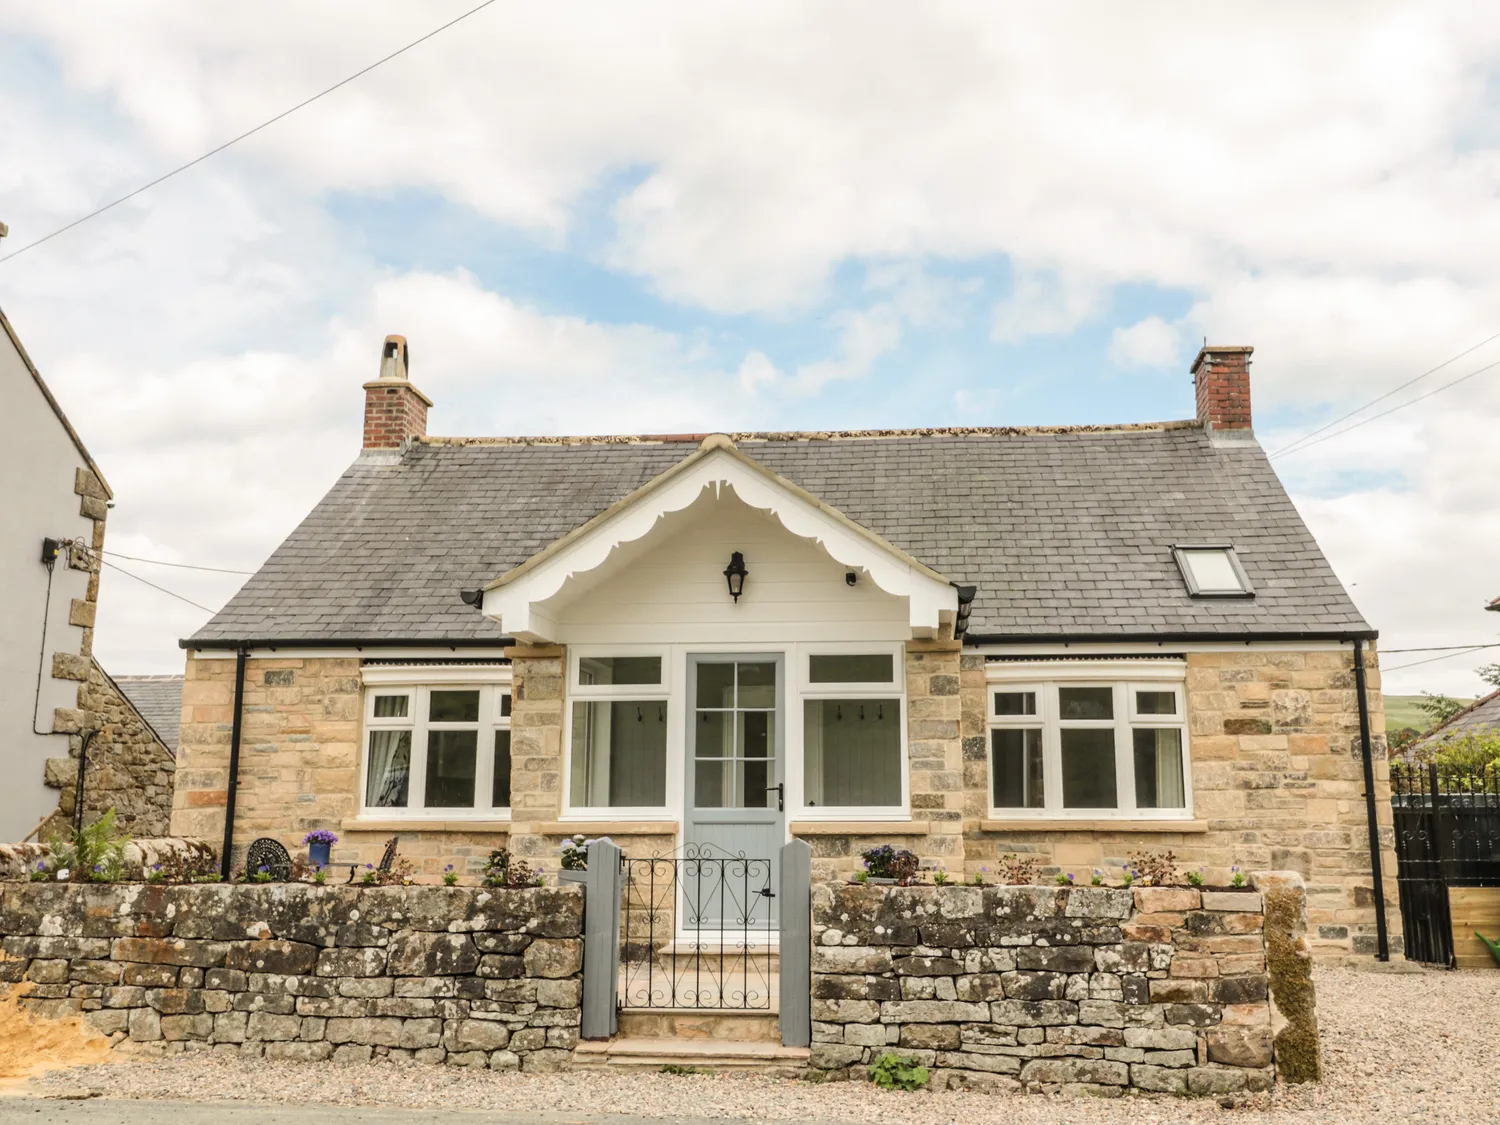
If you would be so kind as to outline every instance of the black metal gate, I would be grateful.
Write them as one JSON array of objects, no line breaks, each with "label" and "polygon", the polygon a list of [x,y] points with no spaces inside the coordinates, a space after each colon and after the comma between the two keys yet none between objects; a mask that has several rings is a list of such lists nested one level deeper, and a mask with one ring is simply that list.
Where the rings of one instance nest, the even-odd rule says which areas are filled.
[{"label": "black metal gate", "polygon": [[1500,765],[1473,769],[1400,763],[1391,764],[1392,799],[1398,867],[1397,875],[1407,958],[1450,966],[1455,962],[1447,888],[1452,886],[1485,887],[1500,886]]},{"label": "black metal gate", "polygon": [[773,1010],[778,929],[773,908],[773,859],[730,854],[711,846],[689,845],[676,854],[640,859],[623,857],[622,954],[619,1001],[622,1008]]}]

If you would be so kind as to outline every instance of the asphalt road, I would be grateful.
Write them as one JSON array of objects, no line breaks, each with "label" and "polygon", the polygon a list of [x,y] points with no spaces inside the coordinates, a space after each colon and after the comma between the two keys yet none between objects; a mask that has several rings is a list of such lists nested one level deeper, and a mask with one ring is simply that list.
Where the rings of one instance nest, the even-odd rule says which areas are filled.
[{"label": "asphalt road", "polygon": [[54,1098],[0,1097],[0,1125],[213,1125],[406,1125],[724,1125],[717,1120],[681,1118],[663,1119],[616,1115],[549,1114],[516,1115],[478,1111],[425,1111],[331,1106],[327,1105],[295,1106],[272,1104],[91,1099],[66,1100]]}]

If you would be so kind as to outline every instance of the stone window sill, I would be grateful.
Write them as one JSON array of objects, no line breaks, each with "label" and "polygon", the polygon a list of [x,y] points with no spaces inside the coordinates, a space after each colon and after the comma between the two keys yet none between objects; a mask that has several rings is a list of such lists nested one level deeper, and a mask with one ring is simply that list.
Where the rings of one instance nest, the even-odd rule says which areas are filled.
[{"label": "stone window sill", "polygon": [[520,826],[529,834],[570,836],[581,833],[589,837],[606,836],[676,836],[679,829],[679,821],[600,821],[568,821],[534,822]]},{"label": "stone window sill", "polygon": [[924,820],[876,821],[820,821],[795,821],[790,823],[789,829],[792,834],[798,836],[820,836],[841,835],[874,836],[884,835],[899,836],[922,835],[928,831],[928,822]]},{"label": "stone window sill", "polygon": [[513,829],[512,821],[504,819],[446,819],[354,817],[344,819],[341,823],[341,829],[346,832],[375,831],[403,833],[426,832],[454,832],[511,833]]},{"label": "stone window sill", "polygon": [[1208,832],[1208,821],[1199,819],[1179,820],[1140,820],[1113,818],[1092,819],[1013,818],[1009,819],[988,819],[980,821],[980,830],[988,832],[1029,832],[1052,833],[1077,832],[1104,832],[1124,834],[1202,834]]}]

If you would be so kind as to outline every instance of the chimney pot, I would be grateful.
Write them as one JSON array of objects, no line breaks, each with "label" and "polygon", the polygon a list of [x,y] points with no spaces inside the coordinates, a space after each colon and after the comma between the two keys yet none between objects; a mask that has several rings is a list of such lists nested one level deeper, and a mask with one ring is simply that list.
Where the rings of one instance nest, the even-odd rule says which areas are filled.
[{"label": "chimney pot", "polygon": [[363,385],[366,393],[363,442],[363,449],[403,449],[412,439],[426,436],[427,412],[433,402],[409,382],[409,350],[405,336],[391,335],[385,338],[378,378]]},{"label": "chimney pot", "polygon": [[1191,370],[1195,383],[1197,418],[1208,430],[1251,430],[1252,421],[1249,367],[1254,349],[1250,346],[1214,346],[1205,344],[1194,361]]}]

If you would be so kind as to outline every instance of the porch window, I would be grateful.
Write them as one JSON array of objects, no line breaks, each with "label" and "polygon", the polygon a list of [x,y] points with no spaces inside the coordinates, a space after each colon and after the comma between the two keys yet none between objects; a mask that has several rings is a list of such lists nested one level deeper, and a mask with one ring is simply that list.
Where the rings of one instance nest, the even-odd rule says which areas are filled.
[{"label": "porch window", "polygon": [[569,777],[569,808],[662,810],[666,804],[668,708],[661,655],[633,656],[583,656],[577,660],[572,708]]},{"label": "porch window", "polygon": [[508,814],[510,803],[510,687],[502,684],[463,684],[448,686],[373,686],[367,689],[363,808],[386,815],[471,812]]},{"label": "porch window", "polygon": [[803,696],[804,802],[810,808],[888,812],[904,809],[903,709],[895,654],[887,653],[810,654]]},{"label": "porch window", "polygon": [[1091,816],[1186,816],[1188,809],[1186,724],[1180,683],[1085,683],[1065,681],[991,684],[989,713],[991,805],[996,815]]}]

